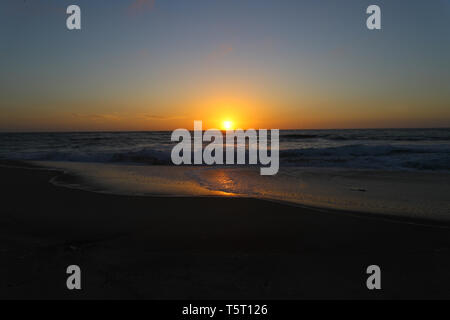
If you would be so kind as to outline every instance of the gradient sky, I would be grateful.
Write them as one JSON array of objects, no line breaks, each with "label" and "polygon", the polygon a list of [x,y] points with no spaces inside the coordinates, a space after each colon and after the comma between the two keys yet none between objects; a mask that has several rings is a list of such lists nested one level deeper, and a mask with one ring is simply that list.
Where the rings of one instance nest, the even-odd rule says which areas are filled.
[{"label": "gradient sky", "polygon": [[[153,130],[170,130],[181,127],[192,128],[194,120],[203,120],[206,128],[220,127],[222,120],[229,119],[242,128],[364,128],[387,127],[450,127],[450,0],[413,1],[347,0],[138,0],[120,1],[98,0],[2,0],[0,4],[0,131]],[[82,12],[82,31],[66,30],[66,7],[71,4],[80,5]],[[378,4],[382,10],[382,31],[371,31],[366,28],[366,8],[371,4]]]}]

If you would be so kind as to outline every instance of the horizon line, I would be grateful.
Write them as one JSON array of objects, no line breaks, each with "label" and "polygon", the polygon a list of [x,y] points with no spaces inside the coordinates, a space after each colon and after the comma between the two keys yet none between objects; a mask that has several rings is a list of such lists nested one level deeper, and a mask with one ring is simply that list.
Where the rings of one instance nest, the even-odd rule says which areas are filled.
[{"label": "horizon line", "polygon": [[[39,131],[4,131],[0,130],[0,134],[16,134],[51,133],[133,133],[156,132],[171,132],[177,129],[171,130],[85,130],[49,131],[45,130]],[[446,127],[380,127],[358,128],[313,128],[303,129],[299,128],[293,129],[277,129],[283,131],[288,131],[301,130],[305,131],[346,130],[421,130],[444,129],[450,129],[450,125]],[[251,129],[258,130],[262,129],[249,128],[245,129],[237,128],[233,130],[247,130]],[[216,129],[215,130],[225,131],[227,130]],[[277,128],[266,129],[269,130],[273,130]],[[211,129],[201,130],[206,131]],[[194,131],[193,129],[188,131]]]}]

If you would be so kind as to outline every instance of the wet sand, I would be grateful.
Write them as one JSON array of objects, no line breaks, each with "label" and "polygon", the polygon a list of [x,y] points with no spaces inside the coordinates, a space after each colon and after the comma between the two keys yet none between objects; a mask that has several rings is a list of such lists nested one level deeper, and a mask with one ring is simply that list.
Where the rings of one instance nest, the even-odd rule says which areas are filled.
[{"label": "wet sand", "polygon": [[282,167],[276,176],[260,176],[259,168],[240,166],[182,166],[68,162],[50,162],[36,161],[32,163],[42,167],[62,169],[77,178],[67,182],[67,174],[52,181],[57,184],[90,191],[123,195],[168,196],[176,195],[193,197],[218,195],[235,196],[277,201],[305,206],[359,213],[360,212],[416,219],[423,219],[450,222],[450,202],[447,198],[450,193],[450,173],[427,171],[400,171],[336,168]]},{"label": "wet sand", "polygon": [[[109,298],[150,299],[283,299],[414,298],[450,298],[450,230],[448,226],[424,221],[380,219],[370,214],[348,214],[343,211],[322,211],[249,198],[203,197],[146,197],[107,195],[55,186],[48,181],[60,172],[20,168],[0,167],[2,200],[0,214],[0,299],[23,298],[48,299],[52,298],[83,299]],[[66,266],[78,264],[82,270],[82,291],[70,291],[66,289]],[[382,272],[382,291],[369,291],[366,287],[366,267],[372,264],[380,265]]]}]

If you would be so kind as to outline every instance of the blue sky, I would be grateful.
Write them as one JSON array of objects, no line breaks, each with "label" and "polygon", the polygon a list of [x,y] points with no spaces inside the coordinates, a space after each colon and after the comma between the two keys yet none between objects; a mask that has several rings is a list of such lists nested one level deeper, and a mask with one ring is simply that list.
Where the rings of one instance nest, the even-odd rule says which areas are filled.
[{"label": "blue sky", "polygon": [[[317,128],[344,127],[415,127],[450,126],[450,2],[446,0],[422,1],[353,1],[245,0],[136,0],[131,1],[81,0],[16,1],[4,0],[0,4],[0,64],[2,72],[1,83],[0,130],[147,130],[168,129],[185,125],[195,119],[209,120],[212,125],[224,117],[231,117],[245,126]],[[82,12],[82,31],[67,31],[65,8],[70,4],[80,5]],[[382,8],[382,31],[371,31],[366,28],[366,7],[375,3]]]}]

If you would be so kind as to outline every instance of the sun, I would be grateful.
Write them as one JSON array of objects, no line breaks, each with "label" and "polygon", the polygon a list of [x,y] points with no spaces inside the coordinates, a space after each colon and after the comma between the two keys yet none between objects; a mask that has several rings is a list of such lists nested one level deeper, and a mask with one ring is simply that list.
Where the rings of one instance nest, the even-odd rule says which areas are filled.
[{"label": "sun", "polygon": [[233,128],[233,122],[228,120],[224,121],[223,120],[222,126],[224,130],[232,130]]}]

